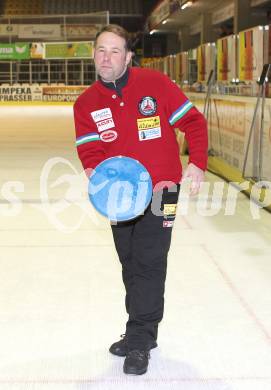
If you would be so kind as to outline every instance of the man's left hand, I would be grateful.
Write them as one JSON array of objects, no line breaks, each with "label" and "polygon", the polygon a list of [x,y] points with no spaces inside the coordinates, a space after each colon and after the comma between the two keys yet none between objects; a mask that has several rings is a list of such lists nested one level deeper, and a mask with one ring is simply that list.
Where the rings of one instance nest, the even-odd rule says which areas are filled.
[{"label": "man's left hand", "polygon": [[189,163],[183,174],[182,178],[181,183],[187,179],[191,179],[190,190],[190,195],[194,195],[198,194],[200,188],[200,184],[204,181],[204,171],[192,163]]}]

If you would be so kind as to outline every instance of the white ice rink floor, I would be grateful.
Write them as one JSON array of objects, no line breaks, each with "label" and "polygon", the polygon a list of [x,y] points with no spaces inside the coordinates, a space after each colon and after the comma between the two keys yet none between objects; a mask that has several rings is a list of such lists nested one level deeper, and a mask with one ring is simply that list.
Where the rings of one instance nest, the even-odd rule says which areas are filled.
[{"label": "white ice rink floor", "polygon": [[[0,390],[111,390],[115,389],[142,390],[271,390],[271,215],[251,202],[243,194],[239,194],[235,212],[228,212],[237,190],[208,172],[205,179],[224,187],[222,206],[217,195],[211,204],[211,189],[208,199],[209,210],[204,209],[204,203],[195,197],[187,203],[184,195],[180,200],[168,264],[164,319],[159,328],[159,348],[152,350],[148,373],[142,376],[126,376],[122,371],[123,359],[110,354],[107,349],[125,330],[124,290],[121,279],[121,269],[115,252],[108,222],[94,212],[87,199],[86,191],[87,183],[84,175],[76,175],[76,171],[83,172],[75,151],[72,112],[72,106],[0,106],[1,127],[0,160],[0,380]],[[212,205],[217,207],[213,216],[207,216]]]}]

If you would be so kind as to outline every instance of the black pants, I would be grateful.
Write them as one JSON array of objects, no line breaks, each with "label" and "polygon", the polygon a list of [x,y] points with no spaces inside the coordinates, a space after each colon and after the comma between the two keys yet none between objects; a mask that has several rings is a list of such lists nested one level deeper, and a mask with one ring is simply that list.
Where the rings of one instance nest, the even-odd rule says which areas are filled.
[{"label": "black pants", "polygon": [[143,215],[129,222],[122,222],[112,226],[113,235],[116,248],[122,267],[122,276],[126,291],[125,303],[127,312],[129,317],[126,327],[126,332],[129,349],[146,349],[152,341],[157,339],[158,323],[162,320],[164,308],[164,293],[167,265],[167,257],[170,246],[173,221],[175,217],[174,205],[177,204],[179,192],[179,185],[175,185],[177,186],[162,190],[153,194],[152,202]]}]

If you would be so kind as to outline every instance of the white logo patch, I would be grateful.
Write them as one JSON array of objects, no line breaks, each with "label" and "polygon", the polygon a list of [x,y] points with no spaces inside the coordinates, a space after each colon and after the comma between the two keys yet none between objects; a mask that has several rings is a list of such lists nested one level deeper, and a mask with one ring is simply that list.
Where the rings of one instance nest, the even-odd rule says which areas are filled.
[{"label": "white logo patch", "polygon": [[114,118],[111,118],[104,120],[100,122],[96,123],[99,132],[110,129],[115,127],[115,125],[113,119]]},{"label": "white logo patch", "polygon": [[91,111],[91,115],[93,119],[96,123],[103,120],[107,119],[112,118],[112,113],[110,108],[105,108],[103,109],[92,112]]}]

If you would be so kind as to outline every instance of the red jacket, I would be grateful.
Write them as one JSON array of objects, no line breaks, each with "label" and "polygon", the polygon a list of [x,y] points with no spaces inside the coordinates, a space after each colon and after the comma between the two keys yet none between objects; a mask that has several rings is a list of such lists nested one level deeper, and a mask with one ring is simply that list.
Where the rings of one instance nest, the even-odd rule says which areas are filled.
[{"label": "red jacket", "polygon": [[154,185],[161,181],[171,181],[175,183],[180,183],[182,170],[179,155],[179,151],[174,128],[178,128],[185,133],[189,149],[189,161],[205,171],[207,163],[207,152],[208,146],[206,121],[202,114],[197,110],[174,82],[160,72],[141,68],[130,68],[127,85],[122,89],[122,97],[117,96],[115,91],[104,86],[101,82],[97,81],[82,94],[78,98],[74,106],[74,113],[76,133],[76,142],[78,154],[82,162],[84,169],[93,168],[103,160],[113,156],[122,155],[137,159],[146,167],[150,174]]}]

